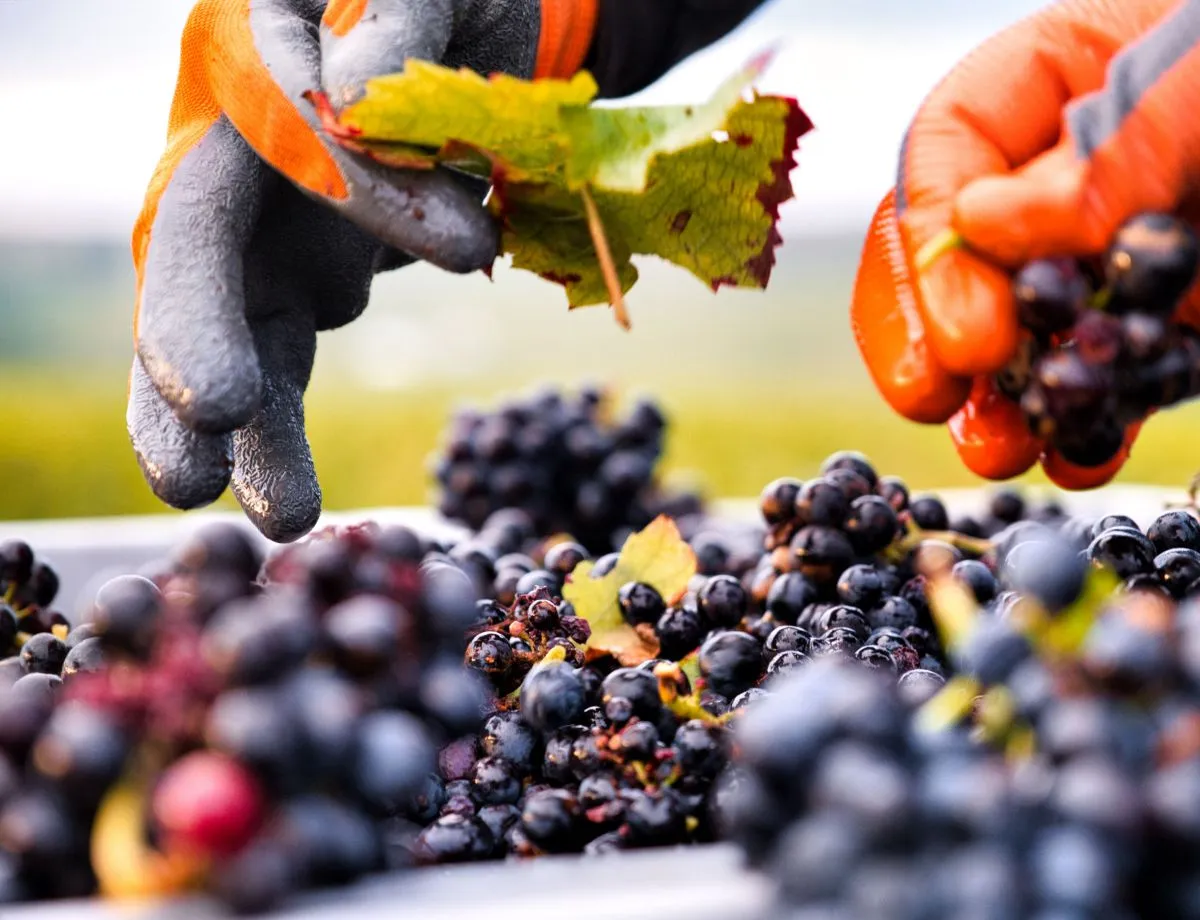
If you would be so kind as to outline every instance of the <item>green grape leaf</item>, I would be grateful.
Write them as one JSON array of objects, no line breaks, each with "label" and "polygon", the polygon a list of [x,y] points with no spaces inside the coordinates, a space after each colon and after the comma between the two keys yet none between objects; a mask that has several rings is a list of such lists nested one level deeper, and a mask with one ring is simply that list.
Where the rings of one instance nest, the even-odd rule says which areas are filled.
[{"label": "green grape leaf", "polygon": [[412,59],[401,73],[370,80],[362,99],[338,113],[321,94],[309,94],[329,133],[347,148],[393,166],[418,169],[446,165],[490,179],[494,189],[487,205],[501,222],[503,251],[512,256],[514,266],[565,286],[570,307],[611,303],[624,326],[623,296],[638,280],[633,255],[655,255],[687,269],[715,291],[725,285],[763,289],[768,284],[780,238],[777,228],[779,206],[794,195],[789,176],[800,138],[813,126],[793,98],[755,94],[750,88],[771,57],[763,54],[725,82],[709,101],[698,105],[613,107],[593,105],[598,86],[585,72],[567,80],[524,80],[500,74],[488,77]]},{"label": "green grape leaf", "polygon": [[629,536],[622,547],[616,565],[602,578],[591,578],[593,563],[589,561],[578,563],[563,588],[563,597],[574,606],[576,614],[588,621],[592,631],[586,647],[591,654],[613,654],[623,665],[631,666],[657,656],[658,645],[652,630],[638,630],[626,623],[621,614],[618,599],[619,589],[629,581],[638,581],[653,586],[669,605],[681,597],[696,569],[696,558],[689,544],[682,538],[674,521],[662,515],[644,529]]}]

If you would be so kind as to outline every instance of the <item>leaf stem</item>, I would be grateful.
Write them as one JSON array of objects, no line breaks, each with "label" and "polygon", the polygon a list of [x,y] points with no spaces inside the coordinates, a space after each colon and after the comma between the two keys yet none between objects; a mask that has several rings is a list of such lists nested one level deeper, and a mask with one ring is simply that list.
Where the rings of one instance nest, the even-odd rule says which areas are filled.
[{"label": "leaf stem", "polygon": [[616,320],[623,329],[630,330],[632,325],[626,306],[620,281],[598,210],[588,188],[584,186],[580,191],[587,218],[588,228],[592,238]]}]

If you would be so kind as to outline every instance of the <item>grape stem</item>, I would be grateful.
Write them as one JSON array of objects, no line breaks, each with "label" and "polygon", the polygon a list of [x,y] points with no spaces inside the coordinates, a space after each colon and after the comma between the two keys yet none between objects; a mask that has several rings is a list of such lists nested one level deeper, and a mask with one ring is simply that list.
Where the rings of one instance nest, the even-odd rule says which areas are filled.
[{"label": "grape stem", "polygon": [[923,540],[935,540],[944,542],[962,551],[981,557],[994,549],[994,544],[990,540],[972,537],[953,531],[923,530],[910,517],[906,523],[906,532],[895,540],[884,552],[887,561],[895,563],[902,562]]},{"label": "grape stem", "polygon": [[946,228],[936,234],[923,246],[919,249],[914,260],[918,274],[924,271],[943,255],[952,250],[966,248],[965,240],[960,233],[952,228]]}]

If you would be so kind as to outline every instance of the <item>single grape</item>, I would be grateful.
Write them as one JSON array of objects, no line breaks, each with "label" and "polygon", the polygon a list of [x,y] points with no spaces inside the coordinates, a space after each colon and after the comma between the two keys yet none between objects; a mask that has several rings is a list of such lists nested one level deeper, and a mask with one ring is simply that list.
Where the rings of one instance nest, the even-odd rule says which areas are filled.
[{"label": "single grape", "polygon": [[816,601],[819,592],[816,586],[804,575],[799,572],[787,572],[775,579],[766,597],[766,609],[775,619],[782,623],[796,623],[805,608]]},{"label": "single grape", "polygon": [[640,582],[628,582],[619,589],[618,601],[623,618],[631,625],[642,623],[655,623],[665,611],[665,604],[661,595],[653,586]]},{"label": "single grape", "polygon": [[745,590],[737,579],[729,575],[714,575],[704,583],[697,595],[698,610],[711,626],[719,628],[730,628],[738,624],[747,611],[749,599]]},{"label": "single grape", "polygon": [[26,672],[59,675],[67,655],[66,644],[50,633],[42,633],[30,637],[22,647],[20,656]]},{"label": "single grape", "polygon": [[1200,550],[1200,521],[1191,513],[1181,510],[1175,510],[1162,513],[1147,529],[1146,534],[1153,544],[1158,554],[1175,548],[1186,548]]},{"label": "single grape", "polygon": [[1105,262],[1105,275],[1110,291],[1109,308],[1117,312],[1127,312],[1133,310],[1154,311],[1163,316],[1170,315],[1181,297],[1191,285],[1196,275],[1198,255],[1198,244],[1194,233],[1186,222],[1169,214],[1143,213],[1131,218],[1117,230],[1108,251]]},{"label": "single grape", "polygon": [[870,610],[880,602],[884,595],[884,579],[874,565],[858,564],[850,567],[843,572],[837,583],[838,598],[842,603],[865,610]]},{"label": "single grape", "polygon": [[832,480],[825,478],[818,478],[805,483],[797,495],[795,502],[795,518],[801,526],[814,525],[830,527],[841,527],[848,509],[848,499],[840,486]]},{"label": "single grape", "polygon": [[91,612],[91,622],[107,647],[120,652],[141,656],[147,655],[155,637],[155,632],[160,614],[161,593],[155,583],[139,576],[126,575],[117,577],[104,584],[97,593]]},{"label": "single grape", "polygon": [[655,625],[655,634],[660,644],[660,654],[666,659],[678,661],[697,648],[707,631],[707,627],[696,609],[685,606],[669,608],[659,619]]},{"label": "single grape", "polygon": [[582,681],[576,669],[564,663],[541,666],[530,673],[521,688],[521,707],[524,718],[532,728],[545,734],[564,725],[576,723],[582,716],[586,703],[585,693]]},{"label": "single grape", "polygon": [[1014,277],[1012,287],[1017,306],[1018,318],[1022,326],[1040,336],[1048,336],[1070,328],[1087,305],[1089,286],[1077,263],[1072,259],[1059,258],[1037,260],[1026,263]]},{"label": "single grape", "polygon": [[820,468],[821,475],[825,475],[834,470],[846,469],[852,471],[864,479],[867,483],[869,488],[873,490],[877,487],[879,477],[874,467],[865,455],[856,451],[844,450],[833,453],[823,461]]},{"label": "single grape", "polygon": [[790,477],[784,477],[767,484],[762,491],[759,501],[759,508],[765,522],[769,525],[777,525],[791,521],[795,514],[795,501],[803,485],[800,480]]},{"label": "single grape", "polygon": [[919,495],[910,500],[909,509],[912,519],[919,527],[925,530],[946,531],[949,527],[949,517],[945,507],[940,499],[932,495]]},{"label": "single grape", "polygon": [[718,631],[710,634],[700,648],[699,657],[699,669],[709,688],[728,698],[732,698],[754,684],[763,674],[762,646],[752,637],[745,633],[730,631]]}]

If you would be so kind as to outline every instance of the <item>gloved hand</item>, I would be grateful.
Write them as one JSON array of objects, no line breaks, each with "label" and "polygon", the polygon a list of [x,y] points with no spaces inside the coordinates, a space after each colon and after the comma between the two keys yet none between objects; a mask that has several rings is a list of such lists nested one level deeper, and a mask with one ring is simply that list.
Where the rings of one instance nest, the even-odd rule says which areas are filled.
[{"label": "gloved hand", "polygon": [[321,496],[305,431],[302,399],[312,369],[317,331],[344,325],[364,311],[373,274],[420,258],[452,271],[468,272],[490,266],[498,250],[498,229],[480,204],[485,188],[451,172],[399,173],[346,153],[325,138],[305,91],[324,89],[336,108],[357,99],[366,78],[400,70],[409,56],[487,72],[565,76],[577,70],[588,49],[596,0],[200,0],[183,35],[180,75],[170,117],[167,150],[155,172],[133,238],[138,303],[127,424],[139,462],[155,494],[177,508],[194,508],[216,500],[229,484],[253,523],[273,541],[292,541],[312,529],[321,511]]},{"label": "gloved hand", "polygon": [[[1123,465],[1140,424],[1127,429],[1124,452],[1105,466],[1081,469],[1044,448],[1027,430],[1016,405],[995,393],[988,379],[1015,355],[1019,332],[1009,273],[1024,261],[1047,256],[1100,254],[1119,225],[1140,211],[1167,211],[1199,218],[1200,122],[1189,115],[1200,107],[1200,2],[1191,0],[1063,0],[991,38],[957,66],[920,107],[903,144],[896,187],[879,205],[864,248],[852,304],[853,331],[876,385],[896,412],[921,423],[945,422],[965,464],[981,476],[1002,480],[1022,473],[1040,460],[1049,478],[1065,488],[1092,488],[1110,480]],[[948,227],[957,231],[968,245],[932,256],[929,246]],[[1176,318],[1200,326],[1200,300],[1194,287]]]}]

